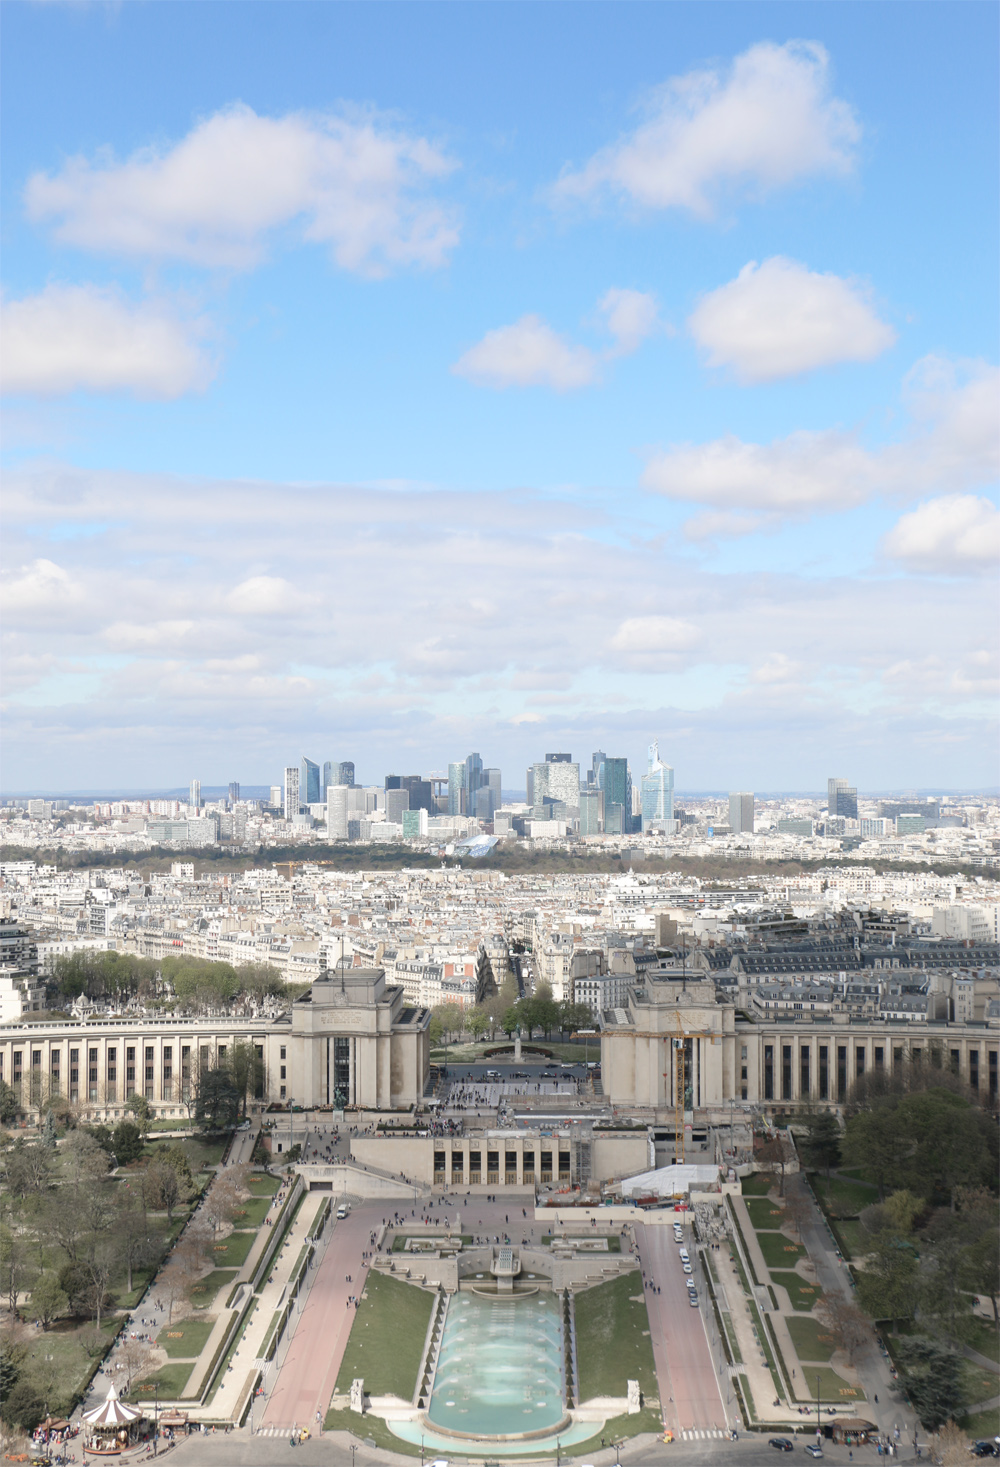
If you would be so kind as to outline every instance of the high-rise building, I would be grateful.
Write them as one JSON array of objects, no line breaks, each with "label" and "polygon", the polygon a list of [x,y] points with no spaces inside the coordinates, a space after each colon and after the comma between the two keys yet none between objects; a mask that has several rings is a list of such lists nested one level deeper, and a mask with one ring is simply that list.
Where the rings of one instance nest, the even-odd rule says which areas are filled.
[{"label": "high-rise building", "polygon": [[230,806],[234,805],[240,801],[240,786],[239,782],[233,781],[229,783],[228,792],[228,799]]},{"label": "high-rise building", "polygon": [[325,803],[327,795],[327,790],[333,783],[333,778],[334,768],[331,761],[325,761],[322,768],[321,798]]},{"label": "high-rise building", "polygon": [[348,787],[341,785],[327,787],[327,830],[328,840],[346,840],[348,836]]},{"label": "high-rise building", "polygon": [[598,750],[592,753],[592,762],[591,767],[587,774],[587,783],[589,787],[596,788],[600,788],[601,784],[599,774],[601,768],[606,758],[606,752]]},{"label": "high-rise building", "polygon": [[353,761],[341,761],[336,768],[336,783],[351,788],[355,787],[355,766]]},{"label": "high-rise building", "polygon": [[478,752],[472,752],[465,759],[464,792],[465,799],[464,806],[465,812],[470,814],[474,811],[475,795],[482,783],[483,765],[482,760]]},{"label": "high-rise building", "polygon": [[571,753],[546,753],[545,758],[545,763],[572,763]]},{"label": "high-rise building", "polygon": [[466,765],[464,761],[448,763],[448,816],[457,816],[463,814],[463,801],[466,773]]},{"label": "high-rise building", "polygon": [[277,809],[282,807],[283,799],[282,785],[270,786],[269,805],[273,808]]},{"label": "high-rise building", "polygon": [[536,810],[545,805],[562,804],[575,813],[579,808],[580,791],[579,776],[579,764],[561,756],[557,759],[548,758],[544,761],[531,766],[531,803]]},{"label": "high-rise building", "polygon": [[848,785],[846,779],[832,778],[828,780],[828,813],[831,817],[841,816],[847,819],[858,819],[857,789]]},{"label": "high-rise building", "polygon": [[287,766],[284,771],[283,792],[283,814],[286,821],[291,821],[298,815],[300,803],[300,769],[296,766]]},{"label": "high-rise building", "polygon": [[194,779],[190,781],[189,794],[189,805],[195,809],[201,808],[201,785],[200,780]]},{"label": "high-rise building", "polygon": [[501,770],[493,768],[482,770],[481,783],[474,796],[473,812],[478,819],[489,822],[493,820],[494,814],[502,803],[501,788]]},{"label": "high-rise building", "polygon": [[[631,777],[627,758],[606,758],[603,763],[604,817],[605,833],[628,834],[631,817]],[[616,806],[619,812],[615,813]]]},{"label": "high-rise building", "polygon": [[428,833],[428,813],[425,808],[403,810],[402,816],[402,831],[404,839],[425,837]]},{"label": "high-rise building", "polygon": [[660,823],[673,820],[674,769],[659,759],[658,741],[654,740],[648,748],[648,768],[640,783],[642,831],[647,832],[655,822]]},{"label": "high-rise building", "polygon": [[396,788],[397,789],[386,789],[385,794],[386,819],[392,823],[401,824],[403,812],[410,808],[408,790]]},{"label": "high-rise building", "polygon": [[731,832],[735,834],[754,833],[754,792],[734,792],[729,794],[729,821]]},{"label": "high-rise building", "polygon": [[595,789],[588,789],[580,792],[580,818],[579,835],[584,836],[598,835],[600,831],[600,811],[601,797],[599,792]]},{"label": "high-rise building", "polygon": [[321,779],[319,765],[303,756],[301,763],[300,783],[299,787],[300,803],[305,804],[321,803]]}]

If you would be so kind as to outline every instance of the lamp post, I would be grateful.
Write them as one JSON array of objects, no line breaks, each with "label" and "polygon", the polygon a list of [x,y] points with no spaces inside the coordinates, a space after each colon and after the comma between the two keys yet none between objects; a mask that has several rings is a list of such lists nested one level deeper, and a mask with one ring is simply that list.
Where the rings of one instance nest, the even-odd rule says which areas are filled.
[{"label": "lamp post", "polygon": [[357,1448],[355,1443],[351,1443],[350,1446],[352,1465],[352,1467],[355,1467],[355,1456]]},{"label": "lamp post", "polygon": [[158,1455],[158,1390],[159,1384],[157,1380],[154,1384],[154,1437],[153,1448],[154,1456]]},{"label": "lamp post", "polygon": [[820,1412],[820,1388],[821,1378],[818,1373],[816,1377],[817,1398],[817,1426],[816,1430],[817,1438],[817,1445],[819,1445],[822,1436]]},{"label": "lamp post", "polygon": [[293,1097],[290,1096],[288,1101],[289,1109],[289,1151],[293,1148]]}]

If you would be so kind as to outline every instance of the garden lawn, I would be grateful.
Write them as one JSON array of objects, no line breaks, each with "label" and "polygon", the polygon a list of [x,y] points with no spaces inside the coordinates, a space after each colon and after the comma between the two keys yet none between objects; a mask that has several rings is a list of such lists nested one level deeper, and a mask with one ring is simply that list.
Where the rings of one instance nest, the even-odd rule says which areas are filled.
[{"label": "garden lawn", "polygon": [[189,1298],[192,1305],[197,1308],[203,1309],[212,1303],[220,1289],[233,1283],[239,1270],[232,1268],[215,1268],[192,1288]]},{"label": "garden lawn", "polygon": [[836,1219],[836,1232],[841,1240],[842,1250],[845,1257],[851,1260],[857,1260],[864,1257],[871,1252],[871,1238],[864,1230],[860,1222],[856,1220],[844,1220]]},{"label": "garden lawn", "polygon": [[[29,1380],[36,1371],[40,1386],[45,1381],[51,1382],[48,1387],[48,1399],[51,1409],[58,1414],[69,1411],[74,1396],[93,1366],[95,1357],[88,1355],[82,1346],[80,1336],[93,1328],[92,1321],[59,1320],[48,1330],[28,1340],[29,1356],[23,1371]],[[102,1320],[102,1332],[109,1335],[122,1326],[122,1320],[113,1317],[106,1322]],[[45,1359],[51,1355],[51,1362]]]},{"label": "garden lawn", "polygon": [[273,1197],[281,1186],[281,1181],[278,1177],[256,1172],[247,1179],[247,1190],[254,1196],[260,1196]]},{"label": "garden lawn", "polygon": [[392,1394],[410,1402],[415,1389],[434,1297],[420,1288],[371,1272],[353,1323],[336,1385],[337,1392],[348,1393],[353,1379],[364,1378],[366,1391],[374,1395]]},{"label": "garden lawn", "polygon": [[806,1386],[804,1393],[800,1393],[800,1398],[816,1399],[817,1377],[819,1377],[819,1398],[821,1402],[839,1403],[846,1407],[866,1402],[867,1398],[863,1389],[859,1386],[854,1386],[827,1366],[811,1366],[802,1366],[802,1376]]},{"label": "garden lawn", "polygon": [[155,1385],[159,1385],[158,1400],[161,1401],[181,1398],[195,1365],[193,1361],[168,1363],[155,1373],[145,1377],[132,1388],[131,1396],[133,1400],[147,1401],[156,1398]]},{"label": "garden lawn", "polygon": [[201,1352],[215,1324],[215,1316],[205,1318],[181,1320],[161,1330],[156,1342],[173,1359],[196,1359]]},{"label": "garden lawn", "polygon": [[975,1440],[996,1437],[1000,1432],[1000,1409],[995,1408],[975,1415],[960,1418],[958,1424]]},{"label": "garden lawn", "polygon": [[783,1210],[776,1201],[769,1198],[750,1198],[744,1201],[752,1224],[756,1231],[776,1231],[782,1226]]},{"label": "garden lawn", "polygon": [[971,1322],[970,1331],[967,1342],[972,1349],[996,1362],[1000,1362],[1000,1341],[997,1330],[996,1325],[980,1319],[976,1319]]},{"label": "garden lawn", "polygon": [[774,1185],[774,1179],[768,1174],[756,1173],[742,1179],[742,1195],[746,1197],[750,1196],[757,1197],[766,1196],[771,1190]]},{"label": "garden lawn", "polygon": [[813,1174],[811,1178],[814,1190],[818,1199],[836,1215],[855,1218],[862,1209],[878,1201],[878,1192],[876,1187],[857,1181],[851,1181],[838,1177],[831,1178],[829,1182],[821,1174]]},{"label": "garden lawn", "polygon": [[228,1142],[228,1136],[223,1139],[194,1137],[182,1140],[178,1142],[187,1155],[192,1171],[205,1167],[216,1166],[220,1164]]},{"label": "garden lawn", "polygon": [[219,1241],[211,1245],[212,1260],[217,1268],[240,1267],[244,1263],[257,1235],[256,1230],[251,1231],[235,1231]]},{"label": "garden lawn", "polygon": [[234,1227],[238,1229],[259,1228],[262,1224],[271,1206],[271,1197],[252,1197],[244,1201],[241,1201],[234,1213],[232,1219]]},{"label": "garden lawn", "polygon": [[818,1285],[810,1282],[794,1271],[772,1271],[770,1276],[773,1283],[782,1286],[787,1290],[794,1309],[809,1312],[823,1295]]},{"label": "garden lawn", "polygon": [[655,1397],[658,1391],[646,1305],[641,1293],[641,1280],[635,1272],[579,1293],[574,1300],[580,1392],[582,1402],[599,1395],[626,1396],[628,1379],[636,1379],[644,1396]]},{"label": "garden lawn", "polygon": [[835,1338],[818,1319],[787,1316],[785,1322],[799,1358],[800,1362],[826,1362],[831,1359],[835,1348]]},{"label": "garden lawn", "polygon": [[802,1245],[793,1243],[791,1239],[780,1233],[765,1232],[757,1234],[757,1240],[769,1270],[794,1268],[799,1259],[807,1257],[806,1250]]}]

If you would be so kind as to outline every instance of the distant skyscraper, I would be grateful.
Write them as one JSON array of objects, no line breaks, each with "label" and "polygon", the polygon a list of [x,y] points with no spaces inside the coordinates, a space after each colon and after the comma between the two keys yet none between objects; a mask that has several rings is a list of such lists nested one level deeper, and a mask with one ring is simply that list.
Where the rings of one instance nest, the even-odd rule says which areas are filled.
[{"label": "distant skyscraper", "polygon": [[857,789],[848,785],[846,779],[830,778],[828,782],[828,813],[831,817],[840,816],[849,819],[858,819]]},{"label": "distant skyscraper", "polygon": [[346,840],[348,836],[348,790],[346,786],[340,785],[336,786],[330,785],[327,789],[326,799],[327,811],[327,835],[330,840]]},{"label": "distant skyscraper", "polygon": [[600,826],[600,806],[601,800],[600,793],[595,788],[580,792],[580,823],[579,832],[581,836],[598,835]]},{"label": "distant skyscraper", "polygon": [[466,765],[464,761],[448,763],[448,816],[457,816],[463,814],[463,800],[466,772]]},{"label": "distant skyscraper", "polygon": [[545,762],[550,763],[572,763],[571,753],[546,753],[545,758]]},{"label": "distant skyscraper", "polygon": [[587,785],[595,788],[601,788],[600,781],[599,772],[606,759],[606,752],[598,750],[593,752],[592,757],[592,764],[587,776]]},{"label": "distant skyscraper", "polygon": [[640,785],[642,830],[647,831],[654,822],[673,821],[673,808],[674,770],[659,758],[658,741],[654,740],[648,747],[648,771],[642,776]]},{"label": "distant skyscraper", "polygon": [[500,785],[501,781],[501,773],[499,769],[490,768],[482,770],[481,783],[474,797],[474,812],[477,818],[486,821],[492,821],[495,812],[502,802]]},{"label": "distant skyscraper", "polygon": [[305,804],[321,803],[321,779],[319,765],[303,756],[301,763],[300,786],[299,785],[300,803]]},{"label": "distant skyscraper", "polygon": [[229,805],[234,805],[240,801],[240,783],[234,781],[229,783],[228,796]]},{"label": "distant skyscraper", "polygon": [[355,764],[351,761],[341,761],[336,768],[336,783],[351,788],[355,787]]},{"label": "distant skyscraper", "polygon": [[325,803],[326,797],[327,788],[333,784],[334,767],[331,761],[325,761],[323,765],[322,775],[321,798]]},{"label": "distant skyscraper", "polygon": [[401,824],[403,812],[410,808],[409,790],[399,788],[393,789],[387,788],[385,792],[386,806],[386,817],[389,822]]},{"label": "distant skyscraper", "polygon": [[282,785],[270,786],[270,794],[269,803],[272,808],[281,808],[283,801],[283,792]]},{"label": "distant skyscraper", "polygon": [[300,802],[300,769],[295,766],[287,766],[284,771],[283,792],[283,812],[285,820],[290,821],[298,814]]},{"label": "distant skyscraper", "polygon": [[464,808],[466,813],[473,813],[475,805],[475,796],[482,783],[483,767],[482,760],[478,752],[473,752],[466,757],[465,764],[464,789],[465,799]]},{"label": "distant skyscraper", "polygon": [[201,807],[201,785],[200,780],[194,779],[190,782],[189,793],[189,805],[197,809]]},{"label": "distant skyscraper", "polygon": [[[628,834],[631,817],[631,778],[627,758],[606,758],[603,764],[604,774],[603,779],[605,818],[605,832],[610,833]],[[614,807],[619,807],[620,814],[614,814]]]},{"label": "distant skyscraper", "polygon": [[579,808],[580,790],[578,764],[561,757],[556,760],[549,758],[545,761],[531,766],[531,803],[536,809],[546,803],[561,803],[575,811]]},{"label": "distant skyscraper", "polygon": [[754,832],[754,794],[750,792],[735,792],[729,794],[729,820],[731,831],[735,834]]}]

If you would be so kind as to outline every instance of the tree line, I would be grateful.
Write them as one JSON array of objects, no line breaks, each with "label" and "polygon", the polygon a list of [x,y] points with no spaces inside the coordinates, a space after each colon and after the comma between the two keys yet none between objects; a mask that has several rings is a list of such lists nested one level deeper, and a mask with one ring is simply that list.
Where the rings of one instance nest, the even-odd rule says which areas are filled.
[{"label": "tree line", "polygon": [[517,999],[515,985],[511,979],[495,998],[482,1005],[465,1007],[455,1004],[443,1004],[432,1009],[430,1036],[434,1046],[468,1037],[477,1041],[487,1038],[493,1039],[499,1032],[510,1038],[519,1030],[525,1040],[539,1032],[547,1039],[553,1034],[563,1035],[593,1026],[594,1022],[589,1005],[570,1001],[556,1002],[547,983],[539,983],[532,995]]}]

